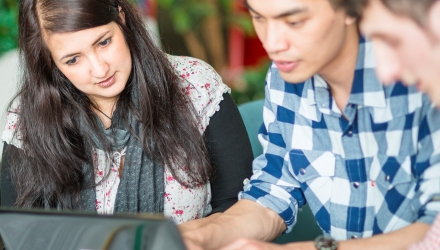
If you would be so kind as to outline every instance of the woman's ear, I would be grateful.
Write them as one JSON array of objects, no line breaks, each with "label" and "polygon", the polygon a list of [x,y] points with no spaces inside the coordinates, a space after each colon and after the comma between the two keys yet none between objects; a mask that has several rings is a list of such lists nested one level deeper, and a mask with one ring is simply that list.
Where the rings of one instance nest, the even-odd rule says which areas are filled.
[{"label": "woman's ear", "polygon": [[118,6],[119,16],[122,21],[123,24],[127,24],[125,22],[125,15],[124,11],[123,11],[121,6]]},{"label": "woman's ear", "polygon": [[439,43],[440,41],[440,0],[436,0],[432,5],[428,13],[428,26]]}]

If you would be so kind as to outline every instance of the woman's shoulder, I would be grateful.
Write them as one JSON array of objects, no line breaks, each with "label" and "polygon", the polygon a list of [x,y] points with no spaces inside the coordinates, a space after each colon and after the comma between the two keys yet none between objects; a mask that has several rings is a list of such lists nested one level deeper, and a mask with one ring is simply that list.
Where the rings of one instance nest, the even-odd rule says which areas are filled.
[{"label": "woman's shoulder", "polygon": [[199,59],[185,56],[177,56],[167,55],[168,58],[177,75],[183,80],[181,85],[186,85],[191,84],[202,89],[208,89],[212,88],[221,89],[226,92],[231,90],[223,82],[219,74],[214,70],[212,66],[205,62]]},{"label": "woman's shoulder", "polygon": [[21,138],[19,133],[17,133],[17,123],[19,118],[20,102],[19,97],[17,97],[11,104],[7,111],[6,122],[2,135],[1,139],[8,144],[16,146],[17,148],[21,148]]},{"label": "woman's shoulder", "polygon": [[220,75],[207,63],[199,59],[183,56],[176,56],[168,55],[168,58],[177,75],[181,78],[180,82],[182,90],[190,99],[194,106],[200,118],[201,128],[203,131],[209,123],[209,118],[213,116],[215,112],[219,110],[219,104],[223,99],[223,93],[230,93],[230,89],[223,81]]},{"label": "woman's shoulder", "polygon": [[[212,66],[202,60],[195,58],[184,56],[179,56],[167,55],[168,58],[177,75],[183,80],[182,84],[185,85],[183,82],[188,82],[185,84],[191,84],[202,89],[216,88],[217,89],[219,88],[225,91],[230,91],[229,87],[224,84],[219,74],[215,70]],[[206,85],[208,80],[212,85]]]}]

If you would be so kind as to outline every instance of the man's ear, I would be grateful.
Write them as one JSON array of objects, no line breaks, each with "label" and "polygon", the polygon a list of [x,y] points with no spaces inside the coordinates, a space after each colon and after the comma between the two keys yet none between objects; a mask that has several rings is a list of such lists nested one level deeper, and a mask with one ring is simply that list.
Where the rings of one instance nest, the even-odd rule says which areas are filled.
[{"label": "man's ear", "polygon": [[121,20],[124,25],[126,24],[125,21],[125,15],[124,11],[123,11],[121,6],[118,6],[119,16]]},{"label": "man's ear", "polygon": [[433,34],[438,41],[440,41],[440,0],[438,0],[434,2],[428,13],[428,25],[431,30],[432,30]]},{"label": "man's ear", "polygon": [[357,20],[357,18],[349,16],[348,14],[345,19],[345,23],[346,25],[350,25],[354,24]]}]

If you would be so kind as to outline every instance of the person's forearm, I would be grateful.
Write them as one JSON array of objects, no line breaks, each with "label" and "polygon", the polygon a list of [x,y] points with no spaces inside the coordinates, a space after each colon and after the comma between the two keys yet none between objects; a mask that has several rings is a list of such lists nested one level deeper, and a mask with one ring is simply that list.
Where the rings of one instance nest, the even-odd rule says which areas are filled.
[{"label": "person's forearm", "polygon": [[285,223],[278,214],[271,210],[262,206],[255,202],[247,200],[240,200],[236,204],[209,223],[195,230],[193,230],[183,234],[183,237],[198,243],[205,249],[216,249],[229,243],[239,238],[249,238],[267,241],[272,240],[286,229]]},{"label": "person's forearm", "polygon": [[411,245],[423,239],[430,226],[421,222],[417,222],[406,227],[389,233],[374,236],[369,238],[352,240],[345,241],[341,241],[339,244],[338,250],[357,249],[366,249],[364,250],[372,249],[377,250],[384,249],[388,250],[397,249],[407,249]]},{"label": "person's forearm", "polygon": [[199,228],[207,224],[222,214],[223,213],[215,213],[205,218],[204,218],[193,220],[178,225],[178,228],[181,233],[185,233]]},{"label": "person's forearm", "polygon": [[[429,229],[429,225],[422,223],[415,223],[396,231],[384,234],[374,236],[369,238],[340,241],[337,250],[344,250],[359,249],[366,250],[395,250],[402,249],[406,250],[411,245],[422,240]],[[315,244],[311,241],[305,242],[297,242],[284,245],[267,245],[270,243],[256,243],[251,241],[242,243],[242,245],[251,244],[255,244],[263,247],[263,244],[267,244],[265,249],[270,249],[299,250],[301,249],[316,250]],[[238,249],[244,249],[241,245]],[[240,245],[240,242],[236,243]],[[235,249],[234,247],[229,249]]]}]

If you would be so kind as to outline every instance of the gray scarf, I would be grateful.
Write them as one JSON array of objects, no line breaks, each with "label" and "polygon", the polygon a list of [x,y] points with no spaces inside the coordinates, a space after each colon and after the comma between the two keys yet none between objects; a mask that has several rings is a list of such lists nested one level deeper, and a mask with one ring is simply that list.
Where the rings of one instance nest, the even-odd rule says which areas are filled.
[{"label": "gray scarf", "polygon": [[[101,126],[104,133],[112,145],[112,151],[120,150],[127,146],[123,171],[116,197],[114,213],[136,213],[140,212],[157,213],[163,213],[164,195],[164,171],[163,166],[150,160],[143,152],[140,142],[136,139],[142,130],[142,125],[130,114],[128,114],[130,125],[137,136],[131,135],[124,126],[121,117],[121,110],[116,109],[112,119],[112,127],[106,130]],[[96,195],[95,188],[90,188],[82,191],[80,209],[88,211],[96,211],[95,205]],[[96,135],[91,135],[92,139],[96,148],[101,149],[103,148]],[[88,171],[90,174],[86,175],[86,181],[94,180],[94,176]],[[94,169],[89,166],[84,166],[85,169]]]}]

